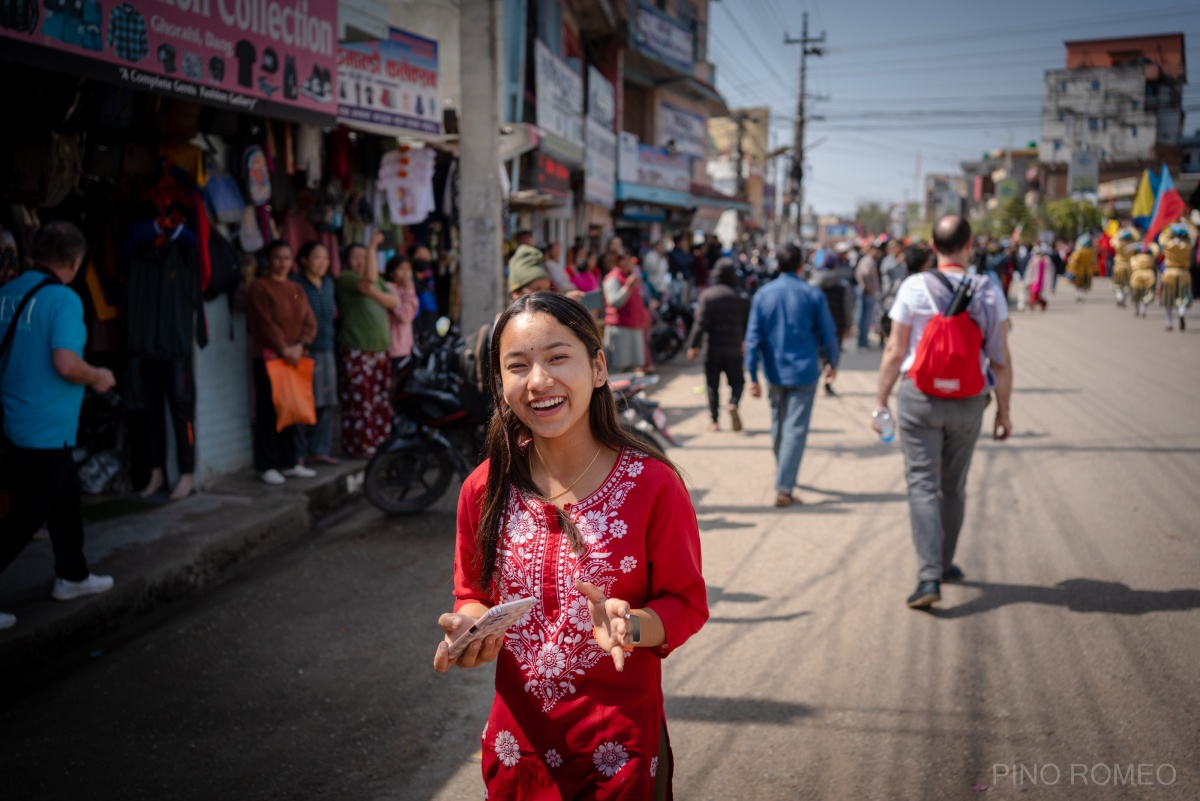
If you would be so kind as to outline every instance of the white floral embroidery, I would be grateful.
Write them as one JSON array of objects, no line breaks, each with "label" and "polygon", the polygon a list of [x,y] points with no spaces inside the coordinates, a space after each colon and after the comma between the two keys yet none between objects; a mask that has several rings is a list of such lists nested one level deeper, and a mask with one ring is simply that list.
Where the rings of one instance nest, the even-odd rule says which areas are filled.
[{"label": "white floral embroidery", "polygon": [[633,461],[626,470],[627,475],[634,478],[638,476],[642,473],[644,466],[641,461]]},{"label": "white floral embroidery", "polygon": [[528,511],[522,510],[517,514],[510,516],[506,536],[507,541],[512,545],[520,546],[529,542],[537,533],[535,524],[532,516]]},{"label": "white floral embroidery", "polygon": [[590,632],[593,626],[590,610],[587,599],[581,595],[571,602],[568,608],[568,614],[571,625],[581,632]]},{"label": "white floral embroidery", "polygon": [[597,748],[593,755],[593,760],[596,768],[610,778],[616,774],[629,761],[629,755],[620,743],[612,742],[606,742]]},{"label": "white floral embroidery", "polygon": [[562,757],[556,749],[550,749],[545,756],[545,763],[551,768],[557,768],[561,766],[563,762]]},{"label": "white floral embroidery", "polygon": [[510,495],[502,544],[496,559],[500,600],[533,597],[539,602],[506,632],[504,648],[518,660],[526,692],[537,698],[544,713],[553,709],[560,700],[575,695],[583,678],[608,656],[592,638],[593,621],[586,600],[575,587],[576,580],[588,581],[609,594],[623,571],[626,576],[639,569],[638,543],[627,522],[618,518],[636,485],[629,476],[643,473],[642,453],[624,448],[613,473],[600,489],[566,511],[585,541],[582,555],[573,549],[568,538],[552,532],[553,518],[546,514],[544,503],[514,490]]},{"label": "white floral embroidery", "polygon": [[609,528],[608,515],[603,509],[585,513],[583,519],[579,521],[579,528],[588,544],[597,544]]},{"label": "white floral embroidery", "polygon": [[658,757],[656,756],[651,759],[649,773],[652,778],[656,776],[658,765]]},{"label": "white floral embroidery", "polygon": [[552,643],[544,643],[541,648],[537,659],[536,668],[538,675],[547,678],[554,678],[560,675],[566,667],[566,657],[557,646]]},{"label": "white floral embroidery", "polygon": [[518,741],[508,730],[502,730],[497,736],[494,744],[494,748],[500,761],[510,768],[516,765],[519,761],[521,757]]}]

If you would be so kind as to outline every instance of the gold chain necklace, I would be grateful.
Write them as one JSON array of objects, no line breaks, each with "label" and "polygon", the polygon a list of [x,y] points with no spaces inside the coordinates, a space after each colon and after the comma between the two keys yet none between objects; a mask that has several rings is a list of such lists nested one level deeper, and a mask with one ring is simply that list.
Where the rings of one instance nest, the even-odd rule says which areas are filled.
[{"label": "gold chain necklace", "polygon": [[[557,494],[547,497],[547,501],[553,501],[564,495],[572,489],[590,470],[594,465],[603,449],[603,444],[597,450],[593,458],[583,472],[569,485]],[[537,453],[539,459],[547,469],[547,476],[549,480],[549,469],[547,464],[535,445],[533,445],[533,451]],[[532,476],[532,467],[530,470]]]}]

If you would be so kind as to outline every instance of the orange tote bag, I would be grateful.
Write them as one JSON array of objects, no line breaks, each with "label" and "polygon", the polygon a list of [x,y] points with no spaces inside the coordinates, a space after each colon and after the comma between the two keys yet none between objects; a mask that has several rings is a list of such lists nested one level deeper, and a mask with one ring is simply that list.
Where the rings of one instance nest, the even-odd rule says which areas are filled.
[{"label": "orange tote bag", "polygon": [[281,358],[268,359],[265,365],[272,389],[272,398],[277,417],[276,428],[280,431],[295,424],[315,425],[316,421],[316,412],[313,391],[314,359],[303,356],[295,366],[289,365]]}]

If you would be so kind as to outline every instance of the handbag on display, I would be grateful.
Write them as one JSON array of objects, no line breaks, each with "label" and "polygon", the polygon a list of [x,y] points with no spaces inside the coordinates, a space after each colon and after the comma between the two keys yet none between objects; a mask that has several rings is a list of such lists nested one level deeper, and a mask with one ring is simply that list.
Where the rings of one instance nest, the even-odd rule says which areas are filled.
[{"label": "handbag on display", "polygon": [[237,182],[232,176],[225,174],[212,173],[202,192],[217,221],[227,224],[235,224],[242,221],[247,207]]},{"label": "handbag on display", "polygon": [[239,245],[244,253],[256,253],[266,245],[257,220],[256,207],[252,205],[244,207],[239,234]]}]

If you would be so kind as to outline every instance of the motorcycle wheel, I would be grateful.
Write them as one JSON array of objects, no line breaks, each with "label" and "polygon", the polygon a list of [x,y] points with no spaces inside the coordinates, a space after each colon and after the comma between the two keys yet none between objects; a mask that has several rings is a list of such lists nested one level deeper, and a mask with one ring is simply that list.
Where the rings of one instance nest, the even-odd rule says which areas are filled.
[{"label": "motorcycle wheel", "polygon": [[379,451],[370,461],[365,471],[364,490],[369,501],[382,511],[390,515],[410,514],[425,509],[444,494],[453,476],[453,466],[449,457],[442,448],[425,444],[415,444],[398,450],[387,452]]}]

